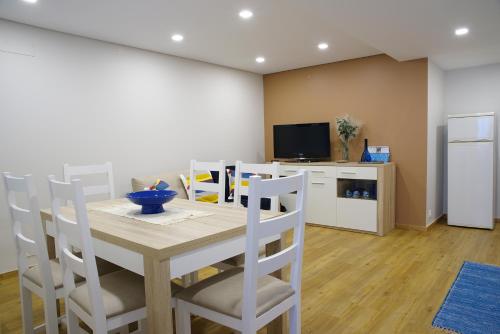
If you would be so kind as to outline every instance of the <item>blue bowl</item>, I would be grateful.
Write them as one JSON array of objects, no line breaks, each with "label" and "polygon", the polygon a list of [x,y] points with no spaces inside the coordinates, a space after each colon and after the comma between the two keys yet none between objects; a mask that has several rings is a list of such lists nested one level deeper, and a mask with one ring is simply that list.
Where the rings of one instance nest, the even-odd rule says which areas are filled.
[{"label": "blue bowl", "polygon": [[174,199],[178,192],[171,190],[144,190],[146,191],[141,191],[129,193],[126,196],[129,200],[135,204],[142,206],[141,214],[155,214],[164,212],[163,204],[167,203]]}]

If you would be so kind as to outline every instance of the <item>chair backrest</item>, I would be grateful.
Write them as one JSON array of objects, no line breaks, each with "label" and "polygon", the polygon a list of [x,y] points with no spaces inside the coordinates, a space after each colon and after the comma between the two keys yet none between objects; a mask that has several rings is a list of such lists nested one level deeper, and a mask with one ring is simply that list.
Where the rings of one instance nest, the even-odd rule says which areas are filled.
[{"label": "chair backrest", "polygon": [[109,199],[115,199],[114,181],[112,163],[107,161],[106,163],[99,165],[72,166],[68,164],[64,164],[63,169],[64,181],[68,183],[73,179],[83,176],[105,174],[107,179],[107,184],[98,185],[94,185],[84,186],[83,190],[85,196],[102,195],[107,195]]},{"label": "chair backrest", "polygon": [[[247,233],[245,257],[243,303],[243,322],[254,321],[256,316],[257,281],[259,277],[272,273],[290,264],[291,268],[290,284],[299,300],[300,296],[301,278],[305,223],[304,219],[306,194],[308,174],[305,170],[300,170],[297,175],[276,179],[262,180],[260,176],[250,176],[247,217]],[[267,198],[292,193],[296,191],[296,205],[295,210],[273,218],[261,220],[260,215],[260,206],[261,198]],[[293,241],[290,246],[271,256],[259,258],[259,240],[278,236],[289,230],[293,230]]]},{"label": "chair backrest", "polygon": [[[106,328],[106,321],[102,296],[88,219],[83,188],[81,181],[77,179],[72,180],[68,183],[56,181],[54,176],[49,176],[49,184],[51,199],[52,216],[56,226],[56,230],[61,263],[63,272],[63,281],[66,303],[68,303],[68,295],[76,288],[75,281],[75,274],[85,278],[86,280],[91,308],[91,315],[95,328]],[[72,202],[74,211],[74,219],[63,215],[61,208],[62,203]],[[81,250],[81,257],[73,252],[74,247]]]},{"label": "chair backrest", "polygon": [[[217,162],[202,162],[194,160],[191,160],[190,165],[190,177],[189,194],[189,199],[196,202],[196,191],[200,190],[215,193],[217,193],[218,197],[218,204],[221,205],[225,202],[226,178],[226,164],[224,160],[221,160]],[[210,182],[200,182],[196,180],[196,175],[201,172],[207,172],[208,171],[210,172],[217,171],[219,175],[218,183]]]},{"label": "chair backrest", "polygon": [[[39,204],[33,178],[30,174],[23,177],[15,177],[5,171],[3,174],[5,193],[10,216],[13,236],[17,252],[18,271],[20,279],[29,266],[28,256],[35,255],[38,263],[44,288],[54,290],[54,283],[50,268],[46,242],[46,235],[41,220]],[[24,195],[27,198],[28,208],[21,208],[17,202],[16,193]],[[31,230],[33,234],[33,239],[26,235],[26,230]]]},{"label": "chair backrest", "polygon": [[[271,179],[275,179],[279,178],[279,162],[274,162],[270,164],[259,164],[245,163],[241,161],[236,161],[235,166],[235,177],[234,200],[234,205],[237,207],[241,206],[241,196],[244,195],[248,196],[248,184],[243,181],[243,174],[266,175],[270,176]],[[274,196],[270,198],[271,203],[270,210],[275,212],[279,212],[279,196]]]}]

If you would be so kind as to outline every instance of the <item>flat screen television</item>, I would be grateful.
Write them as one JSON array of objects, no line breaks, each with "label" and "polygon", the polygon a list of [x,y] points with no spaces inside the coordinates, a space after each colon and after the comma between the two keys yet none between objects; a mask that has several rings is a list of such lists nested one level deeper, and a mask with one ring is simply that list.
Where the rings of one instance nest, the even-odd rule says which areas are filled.
[{"label": "flat screen television", "polygon": [[286,125],[273,125],[274,147],[274,157],[278,159],[293,159],[316,160],[330,159],[330,127],[328,122],[323,123],[292,124]]}]

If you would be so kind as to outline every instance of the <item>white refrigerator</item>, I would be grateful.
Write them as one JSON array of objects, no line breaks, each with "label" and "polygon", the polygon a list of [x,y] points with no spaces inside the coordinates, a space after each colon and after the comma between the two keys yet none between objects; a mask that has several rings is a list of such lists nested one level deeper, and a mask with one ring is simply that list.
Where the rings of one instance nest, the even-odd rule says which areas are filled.
[{"label": "white refrigerator", "polygon": [[495,113],[482,114],[448,115],[448,225],[493,229],[495,213],[496,173],[495,130]]}]

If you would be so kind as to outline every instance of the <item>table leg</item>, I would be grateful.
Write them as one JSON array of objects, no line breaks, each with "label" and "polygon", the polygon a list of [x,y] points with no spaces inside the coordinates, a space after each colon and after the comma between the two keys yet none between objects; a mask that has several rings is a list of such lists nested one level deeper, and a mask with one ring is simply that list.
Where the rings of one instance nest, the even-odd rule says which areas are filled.
[{"label": "table leg", "polygon": [[[280,334],[284,333],[284,328],[286,328],[285,324],[285,318],[282,314],[267,325],[267,334]],[[266,256],[269,256],[278,252],[282,250],[284,246],[285,240],[283,234],[281,239],[272,242],[266,245]],[[273,276],[282,279],[282,270],[279,270],[271,274]]]},{"label": "table leg", "polygon": [[145,289],[147,316],[147,323],[148,333],[153,334],[161,333],[168,334],[172,334],[173,332],[171,301],[170,270],[170,260],[168,259],[161,261],[150,257],[144,256],[144,269]]}]

